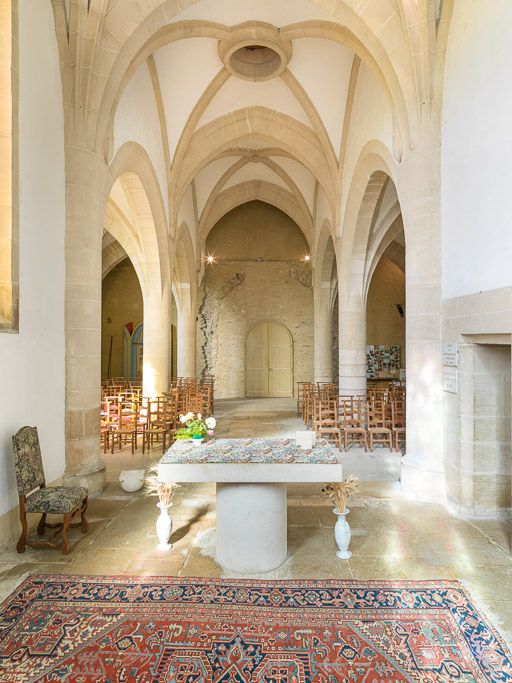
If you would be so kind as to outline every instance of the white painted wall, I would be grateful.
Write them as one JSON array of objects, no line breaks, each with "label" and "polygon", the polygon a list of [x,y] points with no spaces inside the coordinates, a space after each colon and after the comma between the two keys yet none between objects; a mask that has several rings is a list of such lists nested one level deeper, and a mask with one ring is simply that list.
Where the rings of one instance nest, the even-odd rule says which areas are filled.
[{"label": "white painted wall", "polygon": [[291,2],[271,0],[252,0],[248,2],[228,0],[202,0],[191,5],[173,17],[173,21],[180,21],[198,19],[224,23],[230,26],[240,23],[255,20],[272,24],[279,27],[288,25],[292,23],[314,19],[321,20],[334,20],[334,16],[307,0],[295,0]]},{"label": "white painted wall", "polygon": [[189,118],[208,85],[223,67],[218,54],[218,41],[212,38],[190,38],[171,43],[156,51],[154,56],[159,76],[159,80],[167,128],[171,160],[172,160],[184,128]]},{"label": "white painted wall", "polygon": [[115,114],[114,123],[114,155],[123,144],[133,141],[141,145],[149,155],[157,176],[163,200],[168,214],[168,199],[166,167],[158,112],[149,70],[147,63],[143,63],[135,73],[129,82],[121,98]]},{"label": "white painted wall", "polygon": [[303,108],[281,78],[277,78],[261,82],[255,82],[243,80],[232,75],[215,95],[199,121],[198,128],[230,112],[256,106],[269,108],[294,118],[312,130],[312,124]]},{"label": "white painted wall", "polygon": [[344,46],[329,40],[316,38],[303,38],[293,41],[293,55],[289,65],[290,70],[304,88],[316,107],[328,134],[336,156],[339,155],[345,109],[354,55],[352,51]]},{"label": "white painted wall", "polygon": [[391,108],[389,99],[381,83],[371,69],[366,64],[361,63],[358,74],[347,144],[343,175],[342,202],[341,215],[344,214],[353,177],[362,150],[369,141],[376,140],[380,141],[390,150],[392,149],[393,127]]},{"label": "white painted wall", "polygon": [[20,334],[0,334],[0,515],[17,505],[17,498],[10,436],[22,425],[38,425],[47,481],[51,482],[62,475],[64,468],[64,237],[65,211],[64,168],[64,130],[60,74],[51,3],[21,1],[19,6],[20,80],[19,135],[20,203]]},{"label": "white painted wall", "polygon": [[512,4],[509,0],[457,0],[449,36],[445,80],[442,137],[442,205],[443,297],[448,298],[511,285],[512,239],[510,198],[512,190],[512,42],[511,38]]}]

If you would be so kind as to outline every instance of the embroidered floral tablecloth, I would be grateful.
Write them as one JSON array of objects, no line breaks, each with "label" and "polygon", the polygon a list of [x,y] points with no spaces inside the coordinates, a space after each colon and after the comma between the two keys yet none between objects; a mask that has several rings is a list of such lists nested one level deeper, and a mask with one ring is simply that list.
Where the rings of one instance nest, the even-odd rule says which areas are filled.
[{"label": "embroidered floral tablecloth", "polygon": [[295,439],[265,439],[261,438],[231,439],[218,438],[210,440],[196,447],[192,442],[176,441],[160,461],[160,464],[184,464],[207,463],[228,464],[242,463],[297,464],[335,464],[341,462],[341,453],[333,448],[325,439],[320,439],[312,449],[303,449],[297,446]]}]

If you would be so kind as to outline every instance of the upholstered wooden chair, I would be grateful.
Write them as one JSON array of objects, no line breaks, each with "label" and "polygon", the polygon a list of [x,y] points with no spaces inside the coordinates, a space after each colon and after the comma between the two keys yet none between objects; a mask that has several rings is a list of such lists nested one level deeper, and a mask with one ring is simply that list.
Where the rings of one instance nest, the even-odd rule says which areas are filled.
[{"label": "upholstered wooden chair", "polygon": [[[23,554],[26,546],[62,548],[64,554],[68,554],[70,547],[67,537],[68,528],[80,526],[83,534],[88,531],[86,512],[88,500],[88,489],[80,486],[46,487],[37,428],[24,425],[13,437],[15,468],[19,498],[19,511],[22,530],[17,546],[17,551]],[[48,540],[27,541],[27,513],[37,513],[42,515],[37,528],[37,533],[43,537],[46,528],[57,529]],[[59,524],[50,524],[45,521],[48,514],[63,515],[63,522]],[[70,523],[77,512],[81,512],[81,522]],[[61,543],[56,542],[55,538],[61,531]]]}]

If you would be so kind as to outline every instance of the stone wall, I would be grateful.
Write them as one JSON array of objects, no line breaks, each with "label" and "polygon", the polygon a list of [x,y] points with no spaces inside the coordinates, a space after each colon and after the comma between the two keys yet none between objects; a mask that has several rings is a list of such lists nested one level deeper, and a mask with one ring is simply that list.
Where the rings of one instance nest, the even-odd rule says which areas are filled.
[{"label": "stone wall", "polygon": [[511,361],[512,287],[447,299],[443,306],[443,341],[459,344],[458,379],[457,392],[444,391],[444,450],[448,501],[461,513],[473,516],[509,516],[512,504],[511,404]]},{"label": "stone wall", "polygon": [[[139,280],[130,260],[127,258],[112,270],[104,279],[102,291],[102,377],[119,377],[124,376],[123,357],[124,326],[132,321],[134,329],[143,322],[143,303]],[[108,363],[111,338],[112,340],[112,350],[110,368],[110,373],[108,373]]]},{"label": "stone wall", "polygon": [[298,227],[280,211],[260,202],[251,202],[228,213],[211,232],[207,242],[207,252],[215,255],[216,263],[207,267],[199,298],[198,323],[198,373],[204,372],[215,375],[217,398],[245,397],[245,354],[247,333],[257,324],[266,321],[277,321],[287,327],[292,335],[294,347],[294,381],[311,380],[313,373],[313,296],[310,267],[300,260],[308,251],[308,245]]},{"label": "stone wall", "polygon": [[257,324],[268,320],[280,322],[287,327],[293,337],[294,355],[294,381],[311,380],[313,371],[313,297],[311,285],[307,283],[308,272],[293,263],[278,263],[241,261],[215,265],[206,275],[200,304],[198,331],[199,371],[215,375],[216,397],[221,398],[245,396],[245,349],[247,334]]},{"label": "stone wall", "polygon": [[401,367],[405,367],[405,317],[401,317],[396,305],[399,304],[403,306],[405,312],[405,277],[403,272],[387,258],[382,258],[375,270],[368,292],[367,305],[367,345],[383,345],[388,346],[399,345],[401,349]]}]

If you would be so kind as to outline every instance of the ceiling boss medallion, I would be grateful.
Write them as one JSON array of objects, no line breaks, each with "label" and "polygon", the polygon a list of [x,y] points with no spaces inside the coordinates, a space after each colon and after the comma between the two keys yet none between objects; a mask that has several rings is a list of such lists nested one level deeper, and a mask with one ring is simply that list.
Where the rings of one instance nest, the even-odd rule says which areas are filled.
[{"label": "ceiling boss medallion", "polygon": [[258,24],[250,23],[234,27],[229,37],[219,41],[218,51],[220,57],[228,71],[239,78],[252,81],[262,81],[271,79],[280,75],[285,69],[292,56],[292,46],[291,41],[283,39],[278,29],[268,24]]}]

